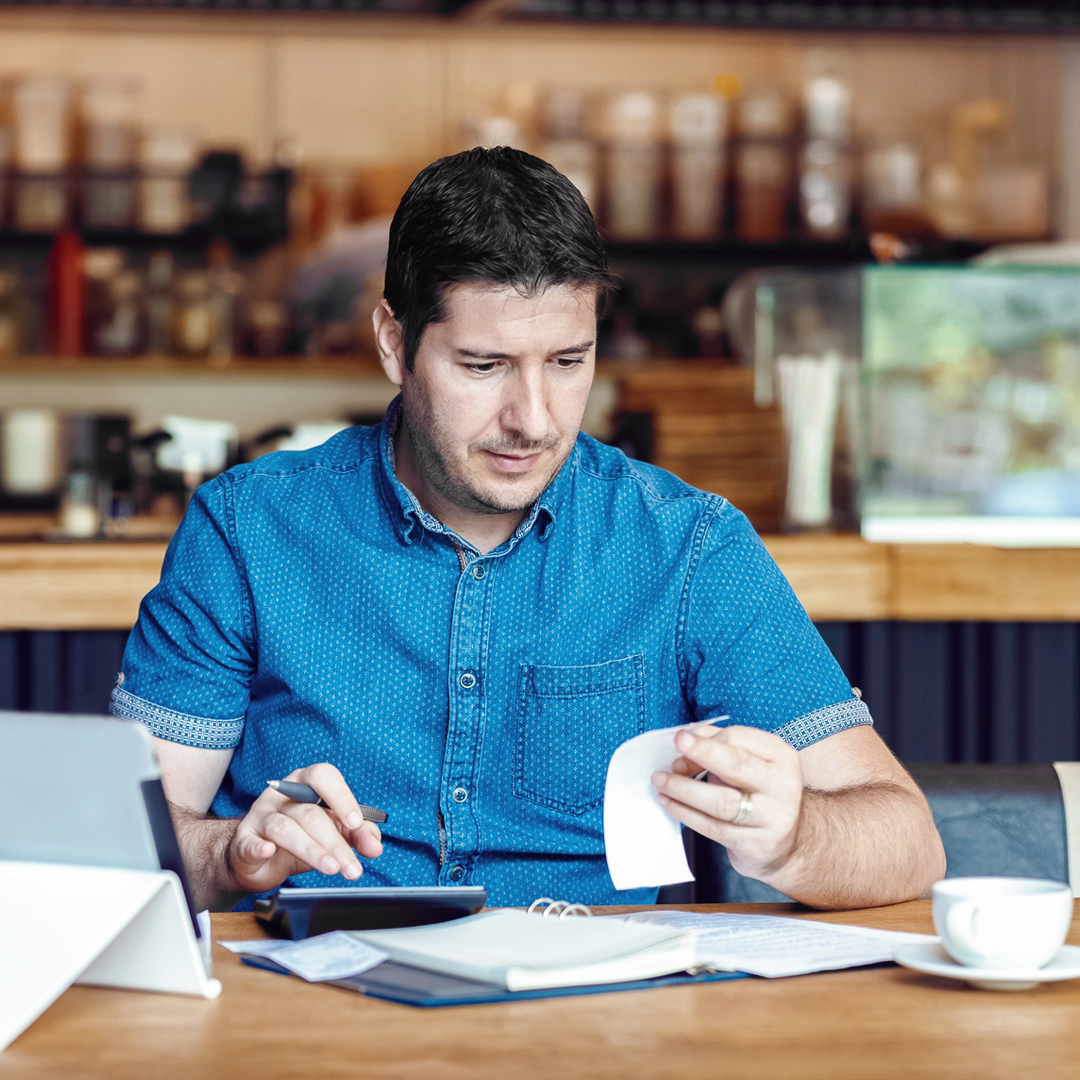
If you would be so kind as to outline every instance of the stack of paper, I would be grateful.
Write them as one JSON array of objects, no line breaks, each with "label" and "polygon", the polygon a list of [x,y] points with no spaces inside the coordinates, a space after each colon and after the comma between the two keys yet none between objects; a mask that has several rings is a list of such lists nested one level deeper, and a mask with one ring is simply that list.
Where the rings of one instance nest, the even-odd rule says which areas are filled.
[{"label": "stack of paper", "polygon": [[926,935],[771,916],[732,914],[706,914],[664,910],[607,917],[675,928],[694,933],[695,939],[695,966],[727,971],[739,971],[770,978],[855,967],[892,961],[898,946],[906,942],[934,940]]}]

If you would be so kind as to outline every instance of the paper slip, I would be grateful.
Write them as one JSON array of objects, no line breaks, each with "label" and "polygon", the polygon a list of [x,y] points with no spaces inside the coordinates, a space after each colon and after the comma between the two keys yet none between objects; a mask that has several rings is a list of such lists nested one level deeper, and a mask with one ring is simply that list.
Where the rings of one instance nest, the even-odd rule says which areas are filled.
[{"label": "paper slip", "polygon": [[347,931],[335,931],[299,941],[262,940],[218,942],[231,952],[270,959],[310,982],[343,979],[366,971],[389,958],[387,953],[358,941]]},{"label": "paper slip", "polygon": [[651,782],[652,773],[668,770],[680,755],[674,744],[675,733],[684,730],[693,731],[713,725],[721,717],[697,723],[650,731],[626,741],[615,750],[608,767],[604,803],[604,836],[609,873],[617,890],[656,886],[694,880],[686,859],[681,833],[682,825],[664,811]]},{"label": "paper slip", "polygon": [[893,961],[898,946],[911,941],[926,942],[936,939],[928,935],[851,926],[773,916],[656,911],[637,913],[623,918],[671,926],[696,932],[695,961],[699,965],[721,970],[739,971],[770,978],[798,975]]}]

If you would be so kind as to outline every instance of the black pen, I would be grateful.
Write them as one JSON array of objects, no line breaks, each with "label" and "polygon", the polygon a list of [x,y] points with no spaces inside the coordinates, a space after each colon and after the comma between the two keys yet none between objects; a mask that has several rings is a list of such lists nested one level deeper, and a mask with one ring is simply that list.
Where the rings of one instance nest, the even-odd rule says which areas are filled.
[{"label": "black pen", "polygon": [[[327,805],[315,789],[305,784],[284,780],[268,780],[267,785],[293,801],[314,804],[327,808]],[[358,805],[365,820],[381,824],[388,822],[388,815],[385,811],[363,804]]]}]

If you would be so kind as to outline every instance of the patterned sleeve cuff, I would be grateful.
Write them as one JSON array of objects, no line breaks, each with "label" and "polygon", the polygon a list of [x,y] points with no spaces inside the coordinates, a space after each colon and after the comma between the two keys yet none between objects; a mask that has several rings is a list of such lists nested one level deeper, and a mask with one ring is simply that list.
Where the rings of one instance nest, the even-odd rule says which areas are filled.
[{"label": "patterned sleeve cuff", "polygon": [[874,724],[871,715],[864,701],[852,699],[822,708],[787,723],[773,731],[796,749],[800,750],[831,735],[855,726]]},{"label": "patterned sleeve cuff", "polygon": [[206,749],[232,749],[238,744],[244,727],[244,717],[229,719],[209,719],[173,711],[136,696],[116,685],[112,692],[109,710],[114,717],[143,724],[155,736],[169,741]]}]

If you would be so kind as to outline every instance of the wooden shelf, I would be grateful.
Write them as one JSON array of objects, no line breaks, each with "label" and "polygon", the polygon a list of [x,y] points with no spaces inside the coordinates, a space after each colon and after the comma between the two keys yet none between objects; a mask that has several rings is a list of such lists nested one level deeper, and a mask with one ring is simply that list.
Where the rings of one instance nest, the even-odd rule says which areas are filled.
[{"label": "wooden shelf", "polygon": [[[888,620],[923,621],[1080,621],[1080,549],[999,549],[962,545],[875,545],[853,535],[764,536],[765,543],[812,618],[818,622]],[[53,543],[18,541],[0,543],[0,630],[41,629],[127,629],[134,623],[141,598],[157,582],[166,543],[129,540],[98,543]]]},{"label": "wooden shelf", "polygon": [[300,357],[264,358],[236,357],[225,361],[177,357],[144,357],[126,358],[45,356],[41,357],[20,357],[0,362],[0,378],[6,375],[21,377],[98,376],[113,378],[131,375],[194,376],[202,377],[271,376],[292,376],[304,378],[338,378],[359,375],[386,378],[376,358],[361,356],[313,358]]}]

